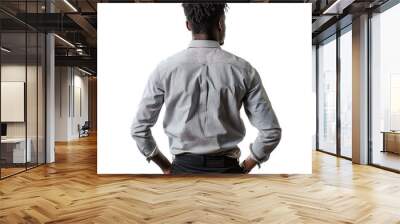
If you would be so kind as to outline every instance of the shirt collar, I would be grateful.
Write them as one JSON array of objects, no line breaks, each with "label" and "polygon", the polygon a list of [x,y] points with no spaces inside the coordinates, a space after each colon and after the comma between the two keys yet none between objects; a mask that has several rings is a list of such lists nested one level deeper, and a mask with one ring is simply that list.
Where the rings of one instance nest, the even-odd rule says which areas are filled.
[{"label": "shirt collar", "polygon": [[212,40],[192,40],[189,45],[189,48],[220,48],[220,44],[216,41]]}]

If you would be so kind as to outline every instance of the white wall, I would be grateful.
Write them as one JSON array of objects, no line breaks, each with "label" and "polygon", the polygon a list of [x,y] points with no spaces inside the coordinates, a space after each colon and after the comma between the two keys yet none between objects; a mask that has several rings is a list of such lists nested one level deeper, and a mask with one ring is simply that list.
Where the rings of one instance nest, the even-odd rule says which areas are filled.
[{"label": "white wall", "polygon": [[68,111],[68,106],[69,108],[68,101],[69,98],[68,93],[68,87],[69,83],[68,68],[66,67],[56,67],[55,72],[56,73],[55,80],[55,118],[55,122],[56,126],[55,131],[55,141],[66,141],[68,138],[68,127],[67,123]]},{"label": "white wall", "polygon": [[[2,65],[1,68],[1,81],[4,82],[12,82],[16,81],[21,82],[25,82],[26,84],[26,69],[28,69],[28,71],[32,70],[32,66],[25,67],[25,63],[24,65],[16,64],[9,64],[7,65]],[[25,135],[25,123],[23,122],[10,122],[12,123],[7,123],[7,133],[8,137],[24,137]],[[1,110],[6,110],[6,108],[1,108]],[[28,74],[32,74],[29,71]]]},{"label": "white wall", "polygon": [[[7,64],[1,66],[1,81],[4,82],[14,82],[14,81],[27,83],[25,79],[27,74],[27,76],[30,87],[31,85],[36,86],[36,80],[32,77],[35,76],[36,78],[36,66],[28,66],[17,64]],[[28,137],[36,128],[36,120],[37,118],[36,113],[31,112],[36,110],[36,88],[27,88],[27,106],[31,108],[27,108],[28,128]],[[25,137],[25,130],[26,122],[7,122],[7,133],[8,137]],[[2,108],[2,110],[6,110],[6,108]],[[34,104],[30,103],[34,102]],[[34,124],[31,123],[34,122]]]},{"label": "white wall", "polygon": [[[21,108],[24,114],[26,111],[27,120],[22,122],[7,122],[7,137],[12,138],[19,138],[27,136],[31,141],[32,161],[36,162],[36,157],[39,158],[39,164],[44,162],[45,139],[44,138],[45,132],[44,128],[45,124],[44,106],[45,95],[44,97],[45,90],[44,79],[44,74],[41,66],[31,65],[25,66],[25,64],[11,63],[13,64],[3,64],[1,67],[1,82],[24,82],[26,85],[26,105]],[[11,109],[2,107],[1,110],[6,110]],[[40,155],[37,157],[37,151]]]},{"label": "white wall", "polygon": [[56,67],[55,100],[55,118],[56,122],[55,139],[57,141],[68,141],[79,138],[78,125],[83,125],[84,122],[88,120],[88,77],[74,67]]}]

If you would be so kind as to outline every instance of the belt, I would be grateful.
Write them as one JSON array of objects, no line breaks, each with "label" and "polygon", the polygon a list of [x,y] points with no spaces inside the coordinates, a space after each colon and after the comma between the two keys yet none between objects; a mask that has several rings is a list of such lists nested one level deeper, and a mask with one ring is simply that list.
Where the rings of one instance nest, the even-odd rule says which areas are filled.
[{"label": "belt", "polygon": [[238,164],[238,159],[233,158],[231,157],[220,155],[205,155],[188,153],[185,153],[181,154],[175,155],[175,160],[173,161],[179,164],[188,164],[192,166],[200,167],[219,168],[226,167],[230,167],[234,166]]}]

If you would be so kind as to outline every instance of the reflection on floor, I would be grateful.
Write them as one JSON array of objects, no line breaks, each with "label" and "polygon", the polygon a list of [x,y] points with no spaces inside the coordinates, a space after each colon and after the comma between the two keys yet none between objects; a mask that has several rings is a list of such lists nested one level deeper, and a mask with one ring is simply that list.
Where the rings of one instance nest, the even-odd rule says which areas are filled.
[{"label": "reflection on floor", "polygon": [[373,154],[373,164],[375,164],[393,169],[398,170],[400,171],[400,155],[398,154],[393,153],[389,152],[383,152],[376,150]]},{"label": "reflection on floor", "polygon": [[[347,160],[318,152],[313,152],[313,175],[234,175],[221,177],[203,176],[180,177],[156,175],[96,175],[96,137],[89,137],[67,144],[56,144],[56,163],[45,165],[0,181],[0,223],[234,223],[386,223],[399,223],[400,215],[400,175],[395,173],[369,166],[356,165]],[[136,160],[145,158],[132,158],[132,163]]]},{"label": "reflection on floor", "polygon": [[3,178],[14,174],[25,170],[25,166],[24,168],[1,168],[1,177]]},{"label": "reflection on floor", "polygon": [[4,178],[11,175],[16,174],[18,173],[26,170],[26,167],[29,169],[38,165],[34,163],[29,163],[25,166],[25,164],[12,165],[12,164],[1,168],[1,178]]}]

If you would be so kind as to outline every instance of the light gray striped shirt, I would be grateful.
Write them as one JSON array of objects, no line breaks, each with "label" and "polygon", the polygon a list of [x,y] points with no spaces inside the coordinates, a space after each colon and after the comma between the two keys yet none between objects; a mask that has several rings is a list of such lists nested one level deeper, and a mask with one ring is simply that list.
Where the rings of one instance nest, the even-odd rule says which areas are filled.
[{"label": "light gray striped shirt", "polygon": [[169,148],[173,155],[184,153],[205,154],[223,154],[238,158],[240,154],[240,150],[237,145],[244,138],[246,130],[240,115],[240,110],[243,104],[246,113],[252,125],[258,129],[259,133],[255,140],[249,147],[251,157],[260,163],[268,160],[271,151],[278,145],[281,135],[281,130],[277,119],[264,88],[258,72],[246,61],[222,49],[217,41],[207,40],[192,40],[188,48],[176,54],[161,62],[150,76],[144,91],[143,96],[131,128],[131,134],[142,154],[148,159],[157,154],[159,150],[155,140],[152,135],[151,128],[156,122],[161,108],[165,103],[165,114],[163,122],[163,128],[169,139]]}]

